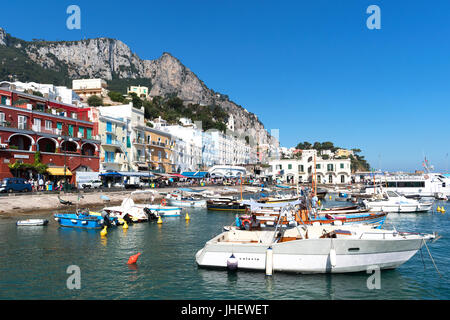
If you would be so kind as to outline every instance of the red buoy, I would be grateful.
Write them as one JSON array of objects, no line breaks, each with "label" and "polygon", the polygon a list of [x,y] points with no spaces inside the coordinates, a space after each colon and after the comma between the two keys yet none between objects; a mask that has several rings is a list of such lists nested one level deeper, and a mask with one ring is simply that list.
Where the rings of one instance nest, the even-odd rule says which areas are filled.
[{"label": "red buoy", "polygon": [[142,253],[138,253],[135,255],[130,256],[129,260],[128,260],[127,264],[135,264],[137,262],[138,258],[141,254]]}]

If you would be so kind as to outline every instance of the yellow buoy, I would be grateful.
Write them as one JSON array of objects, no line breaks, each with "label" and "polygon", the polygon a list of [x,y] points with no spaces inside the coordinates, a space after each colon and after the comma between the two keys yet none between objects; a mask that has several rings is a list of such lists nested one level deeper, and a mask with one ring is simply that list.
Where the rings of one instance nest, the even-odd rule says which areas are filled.
[{"label": "yellow buoy", "polygon": [[161,217],[159,217],[157,223],[158,224],[162,224],[162,220]]},{"label": "yellow buoy", "polygon": [[320,206],[321,205],[321,201],[319,199],[318,201],[318,205]]},{"label": "yellow buoy", "polygon": [[331,194],[329,197],[329,200],[333,199],[332,198]]},{"label": "yellow buoy", "polygon": [[126,222],[126,220],[123,225],[123,229],[125,230],[128,229],[129,226],[128,225]]},{"label": "yellow buoy", "polygon": [[101,236],[106,236],[107,234],[107,226],[104,227],[104,228],[100,233]]},{"label": "yellow buoy", "polygon": [[437,212],[441,212],[441,208],[438,206],[436,210]]},{"label": "yellow buoy", "polygon": [[188,221],[190,220],[190,218],[188,214],[189,213],[186,213],[185,220]]},{"label": "yellow buoy", "polygon": [[446,211],[443,206],[441,209],[441,213],[445,213]]}]

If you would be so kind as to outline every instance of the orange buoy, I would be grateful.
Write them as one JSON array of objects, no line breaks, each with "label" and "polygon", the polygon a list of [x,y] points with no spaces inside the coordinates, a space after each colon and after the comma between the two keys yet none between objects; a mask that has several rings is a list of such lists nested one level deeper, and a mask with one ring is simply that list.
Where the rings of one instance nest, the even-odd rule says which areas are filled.
[{"label": "orange buoy", "polygon": [[129,260],[128,260],[127,264],[135,264],[137,262],[138,258],[141,254],[142,253],[138,253],[135,255],[130,256]]}]

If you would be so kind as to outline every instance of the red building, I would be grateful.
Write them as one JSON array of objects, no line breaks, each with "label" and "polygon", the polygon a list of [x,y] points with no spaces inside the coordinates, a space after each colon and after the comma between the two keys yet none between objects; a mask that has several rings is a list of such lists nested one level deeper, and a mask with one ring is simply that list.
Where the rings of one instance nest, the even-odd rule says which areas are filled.
[{"label": "red building", "polygon": [[0,179],[17,175],[27,178],[34,173],[32,169],[19,171],[9,168],[12,164],[19,162],[31,164],[35,164],[35,154],[39,150],[40,162],[49,166],[48,174],[55,180],[60,176],[66,162],[66,173],[71,179],[71,183],[75,182],[76,172],[85,171],[99,172],[99,159],[100,141],[97,136],[98,125],[89,121],[90,108],[82,108],[53,101],[37,96],[11,90],[0,89]]}]

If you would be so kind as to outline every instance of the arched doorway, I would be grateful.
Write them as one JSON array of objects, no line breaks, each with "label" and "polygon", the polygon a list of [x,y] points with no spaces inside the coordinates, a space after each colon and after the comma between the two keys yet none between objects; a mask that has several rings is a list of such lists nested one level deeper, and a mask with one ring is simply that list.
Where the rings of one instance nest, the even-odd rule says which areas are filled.
[{"label": "arched doorway", "polygon": [[94,156],[95,154],[96,149],[95,145],[94,145],[90,143],[85,143],[84,145],[83,143],[81,150],[81,154],[87,156]]},{"label": "arched doorway", "polygon": [[34,142],[34,140],[30,137],[26,135],[18,134],[13,134],[9,139],[9,148],[11,149],[15,149],[25,151],[32,151],[32,146]]},{"label": "arched doorway", "polygon": [[78,146],[76,142],[72,141],[63,141],[61,144],[61,152],[77,153],[77,148]]},{"label": "arched doorway", "polygon": [[40,138],[39,140],[38,138],[37,149],[38,151],[43,152],[54,153],[56,152],[57,142],[50,138]]}]

